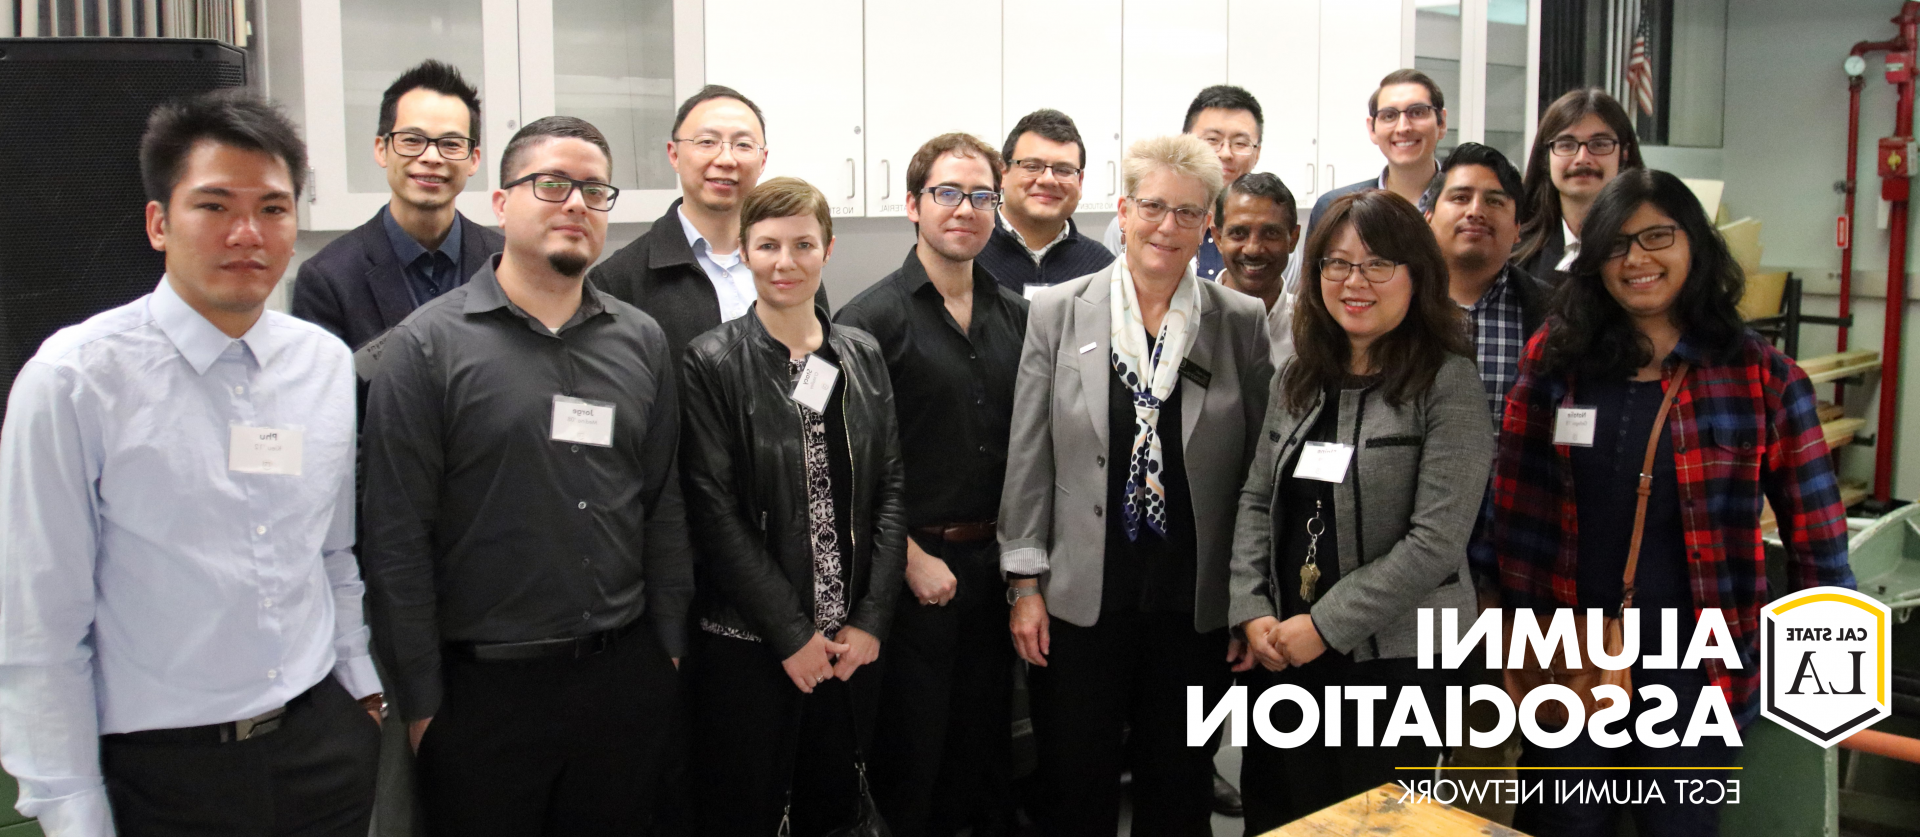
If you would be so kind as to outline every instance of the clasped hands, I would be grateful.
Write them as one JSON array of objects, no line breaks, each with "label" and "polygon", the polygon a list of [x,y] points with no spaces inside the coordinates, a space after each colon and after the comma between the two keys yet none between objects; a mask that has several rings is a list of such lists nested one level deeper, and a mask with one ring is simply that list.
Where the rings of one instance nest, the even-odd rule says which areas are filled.
[{"label": "clasped hands", "polygon": [[1288,667],[1305,665],[1326,652],[1326,645],[1314,625],[1310,614],[1299,614],[1283,621],[1271,616],[1257,617],[1244,623],[1245,642],[1235,640],[1229,650],[1228,662],[1234,663],[1232,670],[1239,673],[1250,670],[1256,662],[1267,670],[1278,672]]},{"label": "clasped hands", "polygon": [[783,668],[797,688],[804,693],[811,694],[815,687],[830,677],[847,681],[858,668],[877,659],[880,641],[870,633],[852,626],[844,626],[837,633],[837,641],[827,639],[821,632],[816,631],[806,645],[782,662]]}]

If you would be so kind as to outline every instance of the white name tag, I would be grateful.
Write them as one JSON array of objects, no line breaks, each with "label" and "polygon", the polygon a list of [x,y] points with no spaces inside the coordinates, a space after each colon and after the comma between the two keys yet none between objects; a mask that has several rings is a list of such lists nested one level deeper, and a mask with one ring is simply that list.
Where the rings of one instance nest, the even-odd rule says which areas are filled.
[{"label": "white name tag", "polygon": [[243,473],[299,476],[302,471],[304,430],[299,428],[282,428],[260,427],[232,424],[230,428],[229,471]]},{"label": "white name tag", "polygon": [[815,353],[809,356],[791,395],[792,399],[819,413],[824,413],[838,376],[838,368]]},{"label": "white name tag", "polygon": [[1342,483],[1350,464],[1353,446],[1338,443],[1306,442],[1300,453],[1293,477],[1299,479],[1309,479],[1333,483]]},{"label": "white name tag", "polygon": [[1585,406],[1558,407],[1555,423],[1553,441],[1554,445],[1564,445],[1592,447],[1598,408]]},{"label": "white name tag", "polygon": [[562,395],[554,395],[553,403],[550,440],[606,447],[611,446],[613,437],[615,406]]}]

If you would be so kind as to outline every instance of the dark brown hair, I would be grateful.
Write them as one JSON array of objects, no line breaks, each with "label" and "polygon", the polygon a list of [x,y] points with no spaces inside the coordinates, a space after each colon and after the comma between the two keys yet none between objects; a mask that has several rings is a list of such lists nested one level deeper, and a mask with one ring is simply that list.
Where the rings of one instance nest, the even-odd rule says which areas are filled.
[{"label": "dark brown hair", "polygon": [[747,244],[749,228],[760,221],[811,214],[818,222],[821,229],[823,247],[833,239],[830,204],[818,189],[802,179],[791,177],[778,177],[759,184],[747,194],[743,202],[740,217],[740,241],[743,248]]},{"label": "dark brown hair", "polygon": [[981,140],[969,134],[956,132],[940,135],[924,143],[912,157],[906,170],[907,200],[917,200],[920,191],[925,188],[932,166],[941,156],[951,153],[965,157],[977,156],[986,161],[992,174],[994,190],[999,190],[1005,167],[1000,154]]},{"label": "dark brown hair", "polygon": [[1369,97],[1368,110],[1370,118],[1377,114],[1377,101],[1380,90],[1388,86],[1403,84],[1419,84],[1426,88],[1432,101],[1430,103],[1435,109],[1445,110],[1444,94],[1438,84],[1428,74],[1416,69],[1404,68],[1395,70],[1383,77],[1376,89]]},{"label": "dark brown hair", "polygon": [[279,158],[286,166],[296,198],[302,191],[307,173],[307,152],[296,128],[282,110],[270,100],[238,88],[228,88],[162,104],[150,113],[138,152],[143,185],[149,199],[160,204],[163,212],[168,208],[172,192],[184,173],[186,161],[197,141],[206,140]]},{"label": "dark brown hair", "polygon": [[1308,410],[1326,388],[1350,380],[1351,341],[1325,305],[1320,263],[1336,237],[1351,225],[1373,255],[1405,264],[1412,287],[1411,305],[1403,322],[1371,343],[1367,353],[1383,377],[1381,388],[1388,402],[1398,407],[1424,395],[1449,355],[1472,356],[1461,309],[1448,296],[1448,274],[1443,255],[1427,223],[1413,205],[1391,191],[1370,189],[1336,199],[1312,230],[1303,254],[1304,264],[1292,319],[1295,359],[1285,367],[1282,382],[1286,409],[1297,414]]},{"label": "dark brown hair", "polygon": [[1537,255],[1562,222],[1560,195],[1550,176],[1550,146],[1555,139],[1590,114],[1598,115],[1613,132],[1620,145],[1615,153],[1619,155],[1618,173],[1644,168],[1638,141],[1628,114],[1618,101],[1601,88],[1592,87],[1572,90],[1555,100],[1541,116],[1536,137],[1530,152],[1523,185],[1524,193],[1518,204],[1521,228],[1513,259],[1517,263],[1528,262]]},{"label": "dark brown hair", "polygon": [[542,118],[526,124],[513,136],[502,153],[500,163],[501,183],[517,180],[518,166],[529,147],[557,138],[573,138],[583,140],[597,147],[607,159],[611,177],[612,161],[610,145],[602,132],[590,123],[576,117],[557,115]]}]

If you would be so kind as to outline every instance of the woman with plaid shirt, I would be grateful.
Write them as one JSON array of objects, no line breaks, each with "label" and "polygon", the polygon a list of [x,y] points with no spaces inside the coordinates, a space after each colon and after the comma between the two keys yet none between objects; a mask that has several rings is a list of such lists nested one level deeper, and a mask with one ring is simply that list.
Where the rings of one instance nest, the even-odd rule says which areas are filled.
[{"label": "woman with plaid shirt", "polygon": [[[1736,310],[1743,276],[1690,190],[1669,172],[1623,172],[1597,199],[1586,221],[1583,247],[1543,329],[1530,340],[1504,416],[1495,465],[1489,526],[1473,557],[1482,586],[1496,586],[1503,608],[1615,608],[1621,599],[1628,541],[1632,537],[1638,474],[1667,386],[1680,385],[1659,440],[1635,581],[1641,659],[1665,652],[1661,610],[1678,614],[1674,643],[1683,649],[1703,608],[1721,608],[1741,664],[1736,670],[1715,659],[1693,669],[1631,669],[1635,688],[1664,684],[1678,696],[1677,706],[1635,695],[1628,718],[1612,729],[1637,730],[1642,712],[1672,713],[1653,729],[1683,733],[1705,686],[1718,687],[1741,728],[1758,716],[1758,609],[1781,592],[1768,591],[1760,526],[1763,498],[1772,504],[1788,549],[1791,583],[1797,588],[1825,585],[1854,586],[1847,560],[1844,512],[1807,377],[1792,361],[1745,327]],[[1697,746],[1651,747],[1640,734],[1624,748],[1603,748],[1584,735],[1563,749],[1527,747],[1522,766],[1595,768],[1556,775],[1571,780],[1651,779],[1716,779],[1714,771],[1612,773],[1610,767],[1701,767],[1733,764],[1739,751],[1717,736],[1702,737]],[[1550,801],[1522,807],[1515,826],[1538,836],[1612,835],[1618,807]],[[1718,834],[1718,806],[1673,800],[1631,807],[1638,833],[1649,836]],[[1555,422],[1562,408],[1593,408],[1590,445],[1555,444]]]}]

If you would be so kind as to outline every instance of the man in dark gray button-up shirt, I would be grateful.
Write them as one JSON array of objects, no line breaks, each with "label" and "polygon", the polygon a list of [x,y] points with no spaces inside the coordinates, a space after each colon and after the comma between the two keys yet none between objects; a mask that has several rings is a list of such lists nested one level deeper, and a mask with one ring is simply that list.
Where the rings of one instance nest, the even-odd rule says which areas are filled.
[{"label": "man in dark gray button-up shirt", "polygon": [[692,590],[691,560],[674,463],[679,412],[665,334],[651,316],[583,284],[584,271],[601,250],[613,197],[605,139],[582,120],[554,116],[523,127],[502,156],[504,189],[493,194],[507,240],[505,252],[462,286],[423,306],[373,346],[380,358],[368,405],[365,561],[380,652],[397,682],[393,691],[419,752],[421,792],[430,833],[461,834],[554,830],[569,834],[634,833],[644,825],[666,731],[677,689],[673,667],[684,647],[684,621]]}]

